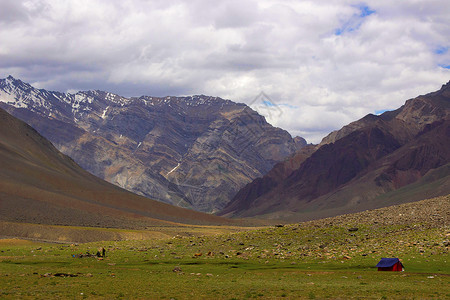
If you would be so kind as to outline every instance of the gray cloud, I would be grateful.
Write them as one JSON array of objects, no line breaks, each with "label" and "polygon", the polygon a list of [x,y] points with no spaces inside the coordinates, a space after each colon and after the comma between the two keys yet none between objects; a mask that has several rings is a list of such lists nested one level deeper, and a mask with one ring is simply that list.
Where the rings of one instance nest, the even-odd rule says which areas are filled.
[{"label": "gray cloud", "polygon": [[450,79],[450,39],[450,10],[445,0],[399,2],[394,4],[387,0],[361,2],[350,0],[299,1],[281,0],[252,1],[160,0],[147,1],[141,0],[106,1],[100,0],[59,1],[55,0],[17,1],[1,0],[0,21],[0,74],[4,77],[10,74],[44,88],[62,91],[72,90],[103,89],[126,96],[208,94],[250,104],[262,90],[282,108],[282,116],[273,116],[269,121],[276,126],[289,130],[293,135],[300,134],[315,143],[330,131],[367,114],[380,110],[397,108],[407,99],[423,93],[435,90]]},{"label": "gray cloud", "polygon": [[0,3],[1,4],[0,17],[0,24],[4,25],[19,22],[23,22],[27,20],[28,16],[24,4],[23,6],[23,1],[11,0],[2,0]]}]

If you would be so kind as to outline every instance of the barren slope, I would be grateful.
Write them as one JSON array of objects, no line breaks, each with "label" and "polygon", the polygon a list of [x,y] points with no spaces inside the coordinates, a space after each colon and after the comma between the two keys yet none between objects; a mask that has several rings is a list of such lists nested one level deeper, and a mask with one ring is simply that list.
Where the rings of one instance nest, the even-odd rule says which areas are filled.
[{"label": "barren slope", "polygon": [[450,161],[450,82],[439,91],[409,100],[398,110],[385,113],[379,116],[369,115],[342,128],[326,137],[316,151],[306,159],[287,177],[283,176],[274,184],[265,189],[263,193],[255,193],[260,185],[260,179],[253,182],[240,191],[220,215],[246,217],[259,217],[298,221],[330,216],[423,199],[430,196],[447,195],[450,191],[450,173],[448,167]]},{"label": "barren slope", "polygon": [[207,224],[226,224],[231,221],[221,218],[176,207],[133,194],[97,178],[82,169],[68,157],[60,153],[53,145],[40,135],[31,127],[0,109],[0,221],[87,226],[130,228],[143,228],[149,225],[170,225],[174,223]]}]

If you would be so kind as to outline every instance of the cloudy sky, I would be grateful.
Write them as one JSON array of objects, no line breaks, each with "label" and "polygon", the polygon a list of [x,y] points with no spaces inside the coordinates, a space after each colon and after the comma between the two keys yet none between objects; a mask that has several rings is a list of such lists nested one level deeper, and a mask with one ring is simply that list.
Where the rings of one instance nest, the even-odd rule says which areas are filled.
[{"label": "cloudy sky", "polygon": [[106,90],[124,96],[149,95],[153,96],[205,94],[247,103],[265,115],[269,122],[316,144],[328,133],[367,114],[397,108],[410,98],[436,90],[450,80],[450,7],[447,0],[372,1],[328,0],[295,1],[285,0],[226,0],[222,1],[202,0],[30,0],[0,0],[0,77],[4,78],[10,74],[38,87],[62,92],[95,89]]}]

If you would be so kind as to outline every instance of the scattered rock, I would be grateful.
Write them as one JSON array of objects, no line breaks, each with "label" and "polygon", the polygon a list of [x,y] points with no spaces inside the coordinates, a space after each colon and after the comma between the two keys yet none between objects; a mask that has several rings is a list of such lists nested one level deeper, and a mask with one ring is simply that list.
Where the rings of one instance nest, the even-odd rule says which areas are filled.
[{"label": "scattered rock", "polygon": [[77,274],[65,273],[56,273],[52,276],[57,277],[75,277],[79,276]]},{"label": "scattered rock", "polygon": [[176,273],[181,273],[182,271],[181,267],[177,266],[172,270],[172,271]]}]

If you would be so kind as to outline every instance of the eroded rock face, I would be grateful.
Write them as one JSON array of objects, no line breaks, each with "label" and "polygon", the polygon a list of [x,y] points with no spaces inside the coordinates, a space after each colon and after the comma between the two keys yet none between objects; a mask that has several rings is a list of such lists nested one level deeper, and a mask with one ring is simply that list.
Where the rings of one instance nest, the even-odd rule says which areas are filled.
[{"label": "eroded rock face", "polygon": [[275,164],[302,147],[303,143],[293,139],[288,133],[267,123],[264,118],[244,104],[209,96],[173,97],[152,97],[126,98],[103,91],[90,91],[67,94],[35,89],[30,85],[10,76],[0,81],[0,106],[31,125],[47,138],[61,151],[71,157],[86,170],[110,182],[141,195],[176,205],[209,212],[223,208],[241,187],[270,170]]},{"label": "eroded rock face", "polygon": [[[231,224],[230,220],[224,219],[211,215],[177,207],[136,195],[94,176],[81,168],[72,159],[58,151],[50,142],[27,124],[9,114],[0,107],[0,169],[0,234],[5,235],[29,237],[63,241],[70,240],[84,242],[95,240],[113,240],[121,237],[115,233],[105,235],[98,231],[88,234],[69,230],[64,233],[49,228],[45,225],[55,225],[144,229],[150,226],[171,226],[175,223],[206,225]],[[42,225],[34,226],[29,223]]]},{"label": "eroded rock face", "polygon": [[450,190],[449,166],[450,162],[450,81],[438,91],[409,100],[397,110],[386,112],[378,116],[368,115],[330,134],[305,159],[298,161],[294,155],[282,164],[292,164],[296,168],[283,173],[277,173],[276,167],[263,178],[254,181],[238,192],[234,198],[218,215],[245,217],[263,216],[267,218],[282,219],[296,221],[336,215],[417,200],[423,197],[446,195]]}]

